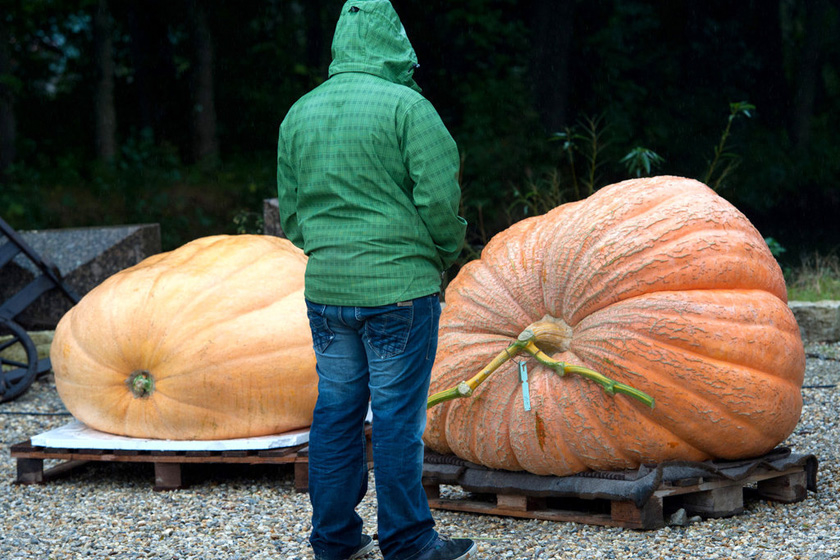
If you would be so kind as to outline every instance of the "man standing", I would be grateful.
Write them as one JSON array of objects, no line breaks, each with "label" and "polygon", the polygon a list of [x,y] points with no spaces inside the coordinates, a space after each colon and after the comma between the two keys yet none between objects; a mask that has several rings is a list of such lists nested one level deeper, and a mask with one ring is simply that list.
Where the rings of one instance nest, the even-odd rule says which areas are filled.
[{"label": "man standing", "polygon": [[412,78],[418,59],[389,0],[357,0],[344,4],[334,35],[329,79],[296,102],[281,125],[278,146],[278,188],[281,225],[288,238],[308,255],[305,293],[319,376],[319,394],[310,431],[309,490],[313,511],[310,541],[317,559],[334,560],[360,557],[373,548],[372,538],[362,533],[362,521],[355,509],[367,491],[364,422],[370,401],[374,471],[378,504],[379,545],[385,560],[453,560],[470,558],[476,547],[469,539],[446,539],[437,534],[421,482],[426,399],[437,343],[441,273],[455,261],[463,242],[466,223],[459,215],[458,150],[440,118]]}]

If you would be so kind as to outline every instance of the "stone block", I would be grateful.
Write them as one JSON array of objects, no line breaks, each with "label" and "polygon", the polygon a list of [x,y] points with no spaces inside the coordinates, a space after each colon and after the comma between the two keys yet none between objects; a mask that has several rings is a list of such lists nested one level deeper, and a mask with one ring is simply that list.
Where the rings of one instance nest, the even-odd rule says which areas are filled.
[{"label": "stone block", "polygon": [[264,235],[270,235],[284,238],[285,236],[280,225],[279,210],[278,199],[276,198],[264,200],[263,208],[264,230]]},{"label": "stone block", "polygon": [[840,301],[831,300],[812,302],[790,301],[789,305],[799,325],[801,335],[804,342],[833,342],[840,341]]},{"label": "stone block", "polygon": [[[158,224],[140,224],[135,225],[28,231],[18,232],[25,242],[40,256],[55,265],[67,285],[80,297],[88,292],[110,276],[141,261],[147,257],[161,252],[160,228]],[[51,290],[41,296],[15,317],[15,321],[28,330],[47,330],[54,329],[59,320],[73,304],[58,290]],[[33,279],[41,275],[40,269],[25,255],[20,254],[0,270],[0,303],[18,292]]]}]

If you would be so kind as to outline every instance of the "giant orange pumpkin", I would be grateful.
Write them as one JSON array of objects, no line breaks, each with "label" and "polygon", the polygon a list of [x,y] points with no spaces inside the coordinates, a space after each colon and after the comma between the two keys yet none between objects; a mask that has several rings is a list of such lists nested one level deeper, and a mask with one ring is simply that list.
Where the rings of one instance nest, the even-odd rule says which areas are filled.
[{"label": "giant orange pumpkin", "polygon": [[226,439],[274,434],[310,425],[317,392],[317,374],[303,295],[305,255],[286,240],[267,236],[243,235],[200,238],[172,252],[157,255],[114,275],[90,292],[59,321],[51,351],[57,389],[69,412],[91,428],[124,436],[184,440]]},{"label": "giant orange pumpkin", "polygon": [[636,468],[639,464],[669,460],[736,459],[766,454],[791,433],[800,417],[804,354],[797,324],[787,305],[783,274],[760,234],[739,211],[700,182],[676,177],[658,177],[628,181],[605,187],[586,200],[561,206],[545,215],[524,220],[491,239],[479,259],[466,265],[447,289],[431,392],[436,394],[474,375],[529,327],[541,333],[536,345],[556,360],[591,369],[645,392],[656,400],[652,409],[623,394],[609,395],[597,385],[574,374],[559,375],[524,354],[513,360],[526,360],[531,410],[526,410],[518,366],[511,360],[490,376],[470,397],[448,401],[429,409],[425,442],[430,448],[494,468],[560,475],[585,471]]}]

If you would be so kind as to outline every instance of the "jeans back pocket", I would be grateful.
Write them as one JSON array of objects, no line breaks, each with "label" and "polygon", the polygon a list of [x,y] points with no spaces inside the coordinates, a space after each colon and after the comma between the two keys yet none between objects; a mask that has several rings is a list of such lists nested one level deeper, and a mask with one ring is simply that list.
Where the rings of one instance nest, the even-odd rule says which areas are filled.
[{"label": "jeans back pocket", "polygon": [[370,346],[380,358],[385,359],[400,355],[405,351],[411,330],[413,321],[414,310],[413,306],[400,306],[394,305],[383,312],[369,318],[365,323],[365,332]]},{"label": "jeans back pocket", "polygon": [[307,314],[313,341],[313,346],[317,352],[322,353],[326,350],[335,337],[335,335],[329,327],[324,315],[324,311],[326,306],[322,305],[313,304],[307,301]]}]

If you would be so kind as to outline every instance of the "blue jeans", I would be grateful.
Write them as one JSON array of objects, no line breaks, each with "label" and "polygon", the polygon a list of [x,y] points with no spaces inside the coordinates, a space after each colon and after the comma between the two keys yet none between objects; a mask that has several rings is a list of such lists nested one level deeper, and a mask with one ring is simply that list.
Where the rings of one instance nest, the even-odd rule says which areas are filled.
[{"label": "blue jeans", "polygon": [[408,560],[430,545],[437,536],[422,483],[423,443],[430,373],[436,352],[440,306],[437,294],[405,302],[377,307],[332,306],[306,302],[317,362],[319,390],[309,441],[309,492],[313,510],[310,542],[317,558],[327,560],[348,558],[358,547],[362,532],[362,520],[355,510],[367,492],[367,468],[365,450],[364,422],[369,400],[372,413],[372,445],[378,512],[379,547],[386,560]]}]

